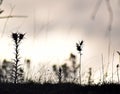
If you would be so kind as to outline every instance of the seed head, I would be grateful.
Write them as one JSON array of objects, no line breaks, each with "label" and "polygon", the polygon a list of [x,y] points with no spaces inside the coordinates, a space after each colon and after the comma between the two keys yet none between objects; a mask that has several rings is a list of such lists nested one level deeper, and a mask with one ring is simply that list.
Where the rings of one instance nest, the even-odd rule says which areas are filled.
[{"label": "seed head", "polygon": [[23,39],[25,34],[21,34],[20,32],[19,37],[19,39],[22,40]]},{"label": "seed head", "polygon": [[76,44],[77,49],[78,51],[82,51],[82,46],[84,41],[82,40],[81,42],[77,43]]},{"label": "seed head", "polygon": [[18,34],[16,33],[12,33],[12,37],[15,42],[17,42],[18,38]]},{"label": "seed head", "polygon": [[79,42],[80,46],[82,46],[84,41],[82,40],[83,41]]},{"label": "seed head", "polygon": [[116,67],[117,67],[118,69],[119,65],[118,63]]},{"label": "seed head", "polygon": [[80,51],[82,50],[80,45],[77,43],[76,44],[77,50]]}]

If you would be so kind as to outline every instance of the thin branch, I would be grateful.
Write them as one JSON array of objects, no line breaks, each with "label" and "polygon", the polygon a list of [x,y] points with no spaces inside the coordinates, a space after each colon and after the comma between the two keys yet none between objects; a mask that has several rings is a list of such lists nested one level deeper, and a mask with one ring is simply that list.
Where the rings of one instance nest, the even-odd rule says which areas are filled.
[{"label": "thin branch", "polygon": [[28,16],[18,15],[11,15],[13,11],[13,9],[16,7],[14,6],[10,8],[12,9],[11,10],[9,15],[7,16],[0,16],[0,19],[6,19],[6,21],[4,25],[3,30],[1,36],[2,37],[5,31],[9,18],[26,18]]},{"label": "thin branch", "polygon": [[113,68],[114,56],[114,51],[113,53],[112,64],[112,83],[113,81]]},{"label": "thin branch", "polygon": [[[8,17],[5,22],[3,29],[1,36],[2,37],[5,31],[9,18],[10,17]],[[13,10],[15,7],[14,5],[12,8],[11,6],[11,10],[9,16],[12,14]]]},{"label": "thin branch", "polygon": [[105,79],[104,78],[104,69],[103,58],[103,54],[101,54],[102,64],[102,70],[103,82],[103,84]]},{"label": "thin branch", "polygon": [[27,18],[29,16],[24,16],[20,15],[22,16],[18,15],[13,15],[9,16],[0,16],[0,19],[13,18]]},{"label": "thin branch", "polygon": [[99,9],[103,0],[98,0],[98,2],[97,2],[94,10],[92,16],[93,21],[94,20]]},{"label": "thin branch", "polygon": [[120,6],[120,0],[118,0],[118,6]]},{"label": "thin branch", "polygon": [[106,2],[107,7],[109,14],[109,20],[108,29],[107,30],[109,35],[108,42],[108,59],[107,70],[108,72],[108,68],[110,63],[110,57],[111,43],[111,33],[113,20],[113,13],[111,5],[110,0],[105,0]]},{"label": "thin branch", "polygon": [[2,5],[3,1],[4,0],[0,0],[0,5]]},{"label": "thin branch", "polygon": [[110,32],[112,28],[113,18],[113,12],[112,7],[110,1],[111,0],[105,0],[106,2],[107,7],[109,14],[109,18],[108,31]]}]

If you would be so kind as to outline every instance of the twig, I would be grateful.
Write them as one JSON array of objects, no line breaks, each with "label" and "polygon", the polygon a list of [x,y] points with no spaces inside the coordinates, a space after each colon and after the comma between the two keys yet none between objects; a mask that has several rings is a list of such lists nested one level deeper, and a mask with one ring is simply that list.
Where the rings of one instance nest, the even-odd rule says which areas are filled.
[{"label": "twig", "polygon": [[94,20],[99,9],[102,2],[102,0],[98,0],[98,2],[97,2],[94,10],[92,16],[93,21]]},{"label": "twig", "polygon": [[106,1],[106,5],[109,13],[109,18],[108,31],[110,32],[112,28],[113,18],[113,12],[112,7],[110,1],[111,0],[104,0]]},{"label": "twig", "polygon": [[110,58],[111,46],[111,33],[113,20],[113,13],[112,8],[110,2],[110,0],[105,0],[106,2],[107,7],[109,14],[109,20],[108,29],[107,29],[109,34],[108,43],[108,58],[107,71],[108,71],[109,66],[110,62]]},{"label": "twig", "polygon": [[[5,22],[3,29],[1,36],[2,37],[5,31],[7,24],[7,23],[9,19],[9,17],[8,17]],[[11,10],[9,16],[12,14],[13,10],[15,7],[16,6],[12,7],[11,6]]]},{"label": "twig", "polygon": [[29,16],[24,16],[20,15],[22,16],[18,15],[13,15],[9,16],[0,16],[0,19],[13,18],[27,18]]},{"label": "twig", "polygon": [[114,53],[113,51],[113,55],[112,64],[112,84],[113,82],[113,67],[114,57]]},{"label": "twig", "polygon": [[104,69],[103,58],[103,54],[101,55],[102,61],[102,68],[103,80],[103,84],[104,82]]}]

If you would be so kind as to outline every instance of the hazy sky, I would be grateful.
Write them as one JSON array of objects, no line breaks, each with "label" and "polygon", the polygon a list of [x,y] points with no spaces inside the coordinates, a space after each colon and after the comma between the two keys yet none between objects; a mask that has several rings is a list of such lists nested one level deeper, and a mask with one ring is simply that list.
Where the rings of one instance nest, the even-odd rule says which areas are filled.
[{"label": "hazy sky", "polygon": [[[104,0],[103,1],[97,13],[95,20],[91,19],[96,4],[98,0],[4,0],[2,6],[1,4],[1,9],[4,9],[4,12],[0,16],[9,15],[12,8],[10,7],[15,6],[13,10],[12,15],[22,15],[29,16],[26,18],[18,18],[8,19],[8,21],[3,36],[0,41],[2,44],[0,47],[1,56],[1,60],[5,58],[12,58],[14,50],[13,49],[13,44],[12,40],[10,36],[11,32],[15,32],[18,31],[24,33],[26,33],[25,38],[21,45],[21,55],[23,58],[29,58],[33,60],[33,61],[42,62],[56,62],[56,61],[60,63],[64,61],[63,60],[68,58],[69,54],[72,52],[78,56],[79,57],[78,53],[76,50],[76,42],[83,40],[84,40],[83,53],[83,58],[84,66],[96,68],[95,70],[101,67],[101,55],[103,52],[105,64],[107,61],[107,57],[108,37],[106,33],[106,32],[109,20],[109,14],[107,10],[106,4]],[[110,0],[112,5],[113,13],[114,11],[114,16],[112,28],[112,35],[111,54],[112,57],[113,50],[120,50],[120,41],[119,43],[120,37],[119,38],[120,32],[120,7],[118,1],[120,0]],[[2,20],[1,18],[0,22],[1,28],[0,26],[1,35],[4,28],[7,19]],[[115,52],[115,57],[117,63],[118,61],[118,57]]]}]

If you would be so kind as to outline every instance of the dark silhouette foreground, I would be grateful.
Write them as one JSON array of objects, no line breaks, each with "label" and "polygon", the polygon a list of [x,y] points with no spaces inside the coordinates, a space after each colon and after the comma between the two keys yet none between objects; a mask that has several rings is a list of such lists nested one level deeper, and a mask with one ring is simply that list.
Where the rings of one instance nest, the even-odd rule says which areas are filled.
[{"label": "dark silhouette foreground", "polygon": [[46,84],[48,83],[44,84],[31,83],[23,84],[19,84],[5,83],[1,83],[0,86],[0,94],[120,94],[120,85],[116,84],[109,84],[99,85],[95,85],[89,86],[91,85],[85,85],[81,86],[76,84],[67,83],[61,84],[63,83],[59,84]]}]

